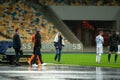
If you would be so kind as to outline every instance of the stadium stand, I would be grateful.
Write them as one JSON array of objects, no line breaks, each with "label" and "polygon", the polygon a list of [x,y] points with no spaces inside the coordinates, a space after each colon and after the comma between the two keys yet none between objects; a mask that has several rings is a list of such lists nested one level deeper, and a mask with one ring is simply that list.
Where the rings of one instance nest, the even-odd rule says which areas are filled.
[{"label": "stadium stand", "polygon": [[[0,40],[9,39],[11,39],[14,33],[14,29],[17,27],[21,28],[20,29],[20,33],[22,41],[22,42],[26,43],[30,43],[31,41],[31,36],[34,32],[35,28],[38,27],[41,29],[42,41],[44,43],[50,43],[54,41],[52,40],[58,30],[57,30],[55,25],[51,22],[45,18],[40,11],[37,11],[37,7],[34,7],[37,5],[31,5],[28,3],[26,3],[26,0],[0,0],[0,28],[1,26],[0,33]],[[58,5],[80,6],[119,6],[119,1],[117,0],[84,0],[40,0],[38,1],[42,4],[49,5]],[[50,19],[54,19],[54,23],[55,21],[58,26],[58,25],[59,31],[61,27],[61,31],[64,30],[64,34],[67,34],[64,36],[66,36],[70,35],[70,32],[68,34],[68,31],[65,32],[65,27],[63,27],[64,25],[61,26],[62,20],[61,22],[59,21],[58,20],[55,15],[52,14],[52,11],[47,9],[45,13],[49,13],[51,12],[52,16],[49,14],[49,18],[52,17],[52,18]],[[69,36],[69,38],[65,37],[70,40],[75,39],[76,38],[72,38],[74,37]],[[66,42],[68,42],[67,39]],[[50,48],[47,46],[46,46],[46,47]],[[27,0],[30,1],[32,0]]]},{"label": "stadium stand", "polygon": [[55,36],[54,35],[57,31],[57,30],[54,25],[50,22],[48,22],[40,12],[37,12],[35,7],[30,5],[25,2],[25,0],[1,0],[0,3],[1,7],[0,5],[0,28],[1,26],[0,33],[0,40],[4,40],[5,38],[9,38],[11,39],[14,33],[14,29],[17,27],[20,28],[20,32],[21,38],[23,43],[30,43],[31,41],[31,35],[33,34],[36,27],[39,27],[41,30],[42,39],[43,43],[51,42],[52,41],[51,38]]},{"label": "stadium stand", "polygon": [[[35,7],[30,5],[25,2],[25,0],[1,0],[0,3],[1,7],[0,5],[0,25],[2,28],[0,29],[1,33],[1,35],[7,36],[5,37],[8,38],[12,38],[14,31],[15,28],[18,27],[19,27],[21,31],[20,30],[21,37],[23,42],[25,42],[29,43],[31,41],[30,37],[31,39],[31,34],[33,34],[35,27],[40,27],[42,31],[42,32],[46,32],[47,33],[42,33],[42,36],[43,42],[49,42],[53,41],[49,38],[54,37],[53,35],[57,32],[56,28],[53,27],[55,27],[52,23],[48,22],[40,12],[37,12]],[[117,0],[109,0],[111,1],[103,0],[71,0],[73,1],[67,0],[41,0],[38,2],[52,5],[56,4],[54,5],[73,5],[77,6],[84,5],[92,5],[99,6],[103,5],[110,6],[118,6],[119,4]]]},{"label": "stadium stand", "polygon": [[70,5],[75,6],[119,6],[120,5],[119,0],[39,0],[39,2],[45,5],[69,5],[72,6]]}]

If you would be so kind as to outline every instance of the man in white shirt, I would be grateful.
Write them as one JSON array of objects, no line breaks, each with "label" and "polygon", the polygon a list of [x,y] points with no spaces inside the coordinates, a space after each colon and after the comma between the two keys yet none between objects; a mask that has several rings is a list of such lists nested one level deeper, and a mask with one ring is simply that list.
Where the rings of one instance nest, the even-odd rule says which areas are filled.
[{"label": "man in white shirt", "polygon": [[96,63],[100,63],[101,55],[103,52],[103,48],[104,38],[102,37],[103,33],[103,31],[99,31],[99,35],[97,36],[96,37],[96,54],[97,52],[96,57]]}]

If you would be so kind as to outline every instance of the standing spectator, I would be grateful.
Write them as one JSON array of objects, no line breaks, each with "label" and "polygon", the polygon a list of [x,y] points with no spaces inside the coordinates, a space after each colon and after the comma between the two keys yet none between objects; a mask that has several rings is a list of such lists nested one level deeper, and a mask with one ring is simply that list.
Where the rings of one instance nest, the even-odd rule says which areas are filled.
[{"label": "standing spectator", "polygon": [[[36,61],[37,56],[39,56],[41,63],[42,64],[43,64],[41,51],[40,52],[41,46],[41,36],[39,31],[41,30],[38,28],[37,27],[35,36],[34,49],[34,55],[35,55],[33,60],[33,64],[35,64],[32,66],[36,66],[37,60]],[[39,67],[39,64],[38,65]]]},{"label": "standing spectator", "polygon": [[61,33],[62,32],[58,32],[55,37],[54,41],[54,45],[56,49],[56,54],[54,59],[56,62],[57,57],[58,58],[58,62],[60,62],[61,54],[62,48],[65,44],[64,43],[63,37]]},{"label": "standing spectator", "polygon": [[20,66],[21,64],[19,62],[20,57],[22,56],[21,51],[22,53],[22,46],[19,33],[19,28],[16,28],[15,31],[15,33],[13,37],[13,47],[15,51],[15,61],[14,61],[16,65]]},{"label": "standing spectator", "polygon": [[102,37],[103,33],[103,31],[99,31],[99,35],[97,36],[96,37],[96,54],[97,52],[96,57],[96,63],[100,63],[101,55],[103,52],[103,48],[104,38]]},{"label": "standing spectator", "polygon": [[108,63],[110,63],[111,53],[111,52],[115,52],[114,64],[115,63],[116,63],[118,55],[118,49],[119,39],[120,41],[118,34],[117,36],[116,32],[113,32],[110,36],[108,42],[109,53],[108,54]]}]

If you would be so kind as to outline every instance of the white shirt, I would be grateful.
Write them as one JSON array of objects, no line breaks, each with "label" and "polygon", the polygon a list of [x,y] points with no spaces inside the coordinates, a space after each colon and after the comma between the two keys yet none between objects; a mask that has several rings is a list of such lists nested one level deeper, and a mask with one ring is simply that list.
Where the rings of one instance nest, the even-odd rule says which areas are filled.
[{"label": "white shirt", "polygon": [[96,46],[98,47],[102,47],[103,45],[104,40],[102,36],[100,35],[99,34],[96,38]]}]

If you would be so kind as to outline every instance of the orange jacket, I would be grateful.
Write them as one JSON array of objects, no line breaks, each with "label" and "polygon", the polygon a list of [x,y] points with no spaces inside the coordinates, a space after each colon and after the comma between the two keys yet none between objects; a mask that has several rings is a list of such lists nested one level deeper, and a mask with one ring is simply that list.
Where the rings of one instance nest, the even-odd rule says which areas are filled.
[{"label": "orange jacket", "polygon": [[32,41],[34,45],[35,43],[35,34],[32,35]]}]

